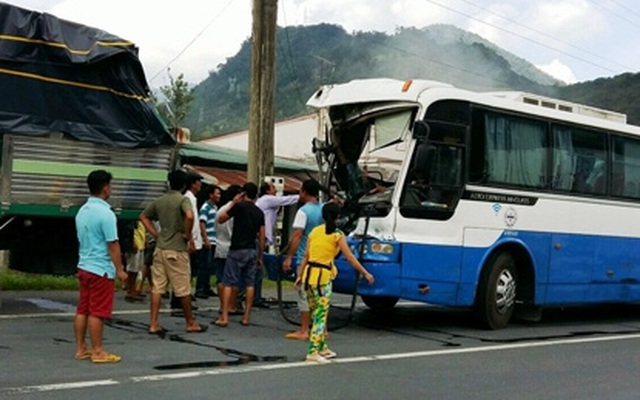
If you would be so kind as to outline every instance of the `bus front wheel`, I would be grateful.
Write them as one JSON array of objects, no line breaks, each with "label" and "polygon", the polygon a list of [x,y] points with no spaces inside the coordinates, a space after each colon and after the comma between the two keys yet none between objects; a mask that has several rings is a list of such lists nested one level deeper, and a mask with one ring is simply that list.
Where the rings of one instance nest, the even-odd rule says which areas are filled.
[{"label": "bus front wheel", "polygon": [[478,290],[478,296],[476,300],[476,313],[480,323],[485,328],[494,330],[506,327],[513,313],[515,305],[517,284],[517,276],[514,257],[509,252],[503,252],[498,254],[494,257],[487,270],[480,282]]},{"label": "bus front wheel", "polygon": [[377,296],[373,296],[361,295],[361,297],[366,306],[374,310],[388,310],[393,308],[399,300],[399,297]]}]

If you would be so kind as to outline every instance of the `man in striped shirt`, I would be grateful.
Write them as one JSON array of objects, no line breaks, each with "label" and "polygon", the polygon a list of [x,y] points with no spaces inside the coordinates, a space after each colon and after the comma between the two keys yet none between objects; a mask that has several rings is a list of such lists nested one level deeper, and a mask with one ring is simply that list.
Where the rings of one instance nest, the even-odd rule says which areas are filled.
[{"label": "man in striped shirt", "polygon": [[199,226],[203,240],[203,247],[201,252],[200,267],[197,277],[195,297],[202,299],[206,299],[216,294],[211,288],[210,281],[211,277],[215,271],[213,271],[213,256],[215,252],[216,242],[215,222],[218,209],[217,205],[220,200],[221,194],[221,189],[217,186],[206,186],[204,190],[207,197],[207,201],[202,206],[199,212]]}]

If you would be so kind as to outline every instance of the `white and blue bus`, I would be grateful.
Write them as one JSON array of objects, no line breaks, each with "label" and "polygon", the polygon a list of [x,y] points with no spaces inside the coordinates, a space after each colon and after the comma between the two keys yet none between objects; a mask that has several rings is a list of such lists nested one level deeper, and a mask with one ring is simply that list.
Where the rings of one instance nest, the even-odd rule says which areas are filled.
[{"label": "white and blue bus", "polygon": [[[475,93],[437,82],[371,79],[321,87],[307,103],[319,109],[324,120],[325,141],[314,144],[328,187],[346,197],[347,231],[354,252],[377,278],[374,285],[359,284],[356,291],[370,308],[391,308],[400,298],[438,305],[473,309],[482,326],[491,329],[505,328],[514,312],[539,318],[543,306],[640,302],[640,127],[628,125],[623,114],[520,92]],[[339,274],[334,284],[335,292],[352,293],[357,279],[345,260],[337,259]]]}]

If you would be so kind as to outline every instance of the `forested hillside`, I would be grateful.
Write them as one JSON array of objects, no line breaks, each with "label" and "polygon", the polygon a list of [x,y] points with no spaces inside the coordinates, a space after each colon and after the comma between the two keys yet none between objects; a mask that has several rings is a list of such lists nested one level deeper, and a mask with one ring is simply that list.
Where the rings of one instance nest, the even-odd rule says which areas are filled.
[{"label": "forested hillside", "polygon": [[602,78],[592,81],[572,85],[561,88],[556,88],[552,92],[556,97],[575,102],[615,111],[627,114],[629,124],[640,125],[640,102],[638,102],[638,93],[640,93],[640,74],[627,73],[611,78]]},{"label": "forested hillside", "polygon": [[[338,83],[360,78],[386,77],[400,79],[431,79],[451,83],[456,86],[476,90],[520,90],[552,96],[628,113],[631,121],[639,122],[640,109],[633,102],[632,93],[640,84],[639,76],[628,74],[613,78],[567,86],[540,71],[528,62],[505,51],[476,35],[448,25],[434,25],[422,29],[400,28],[392,35],[378,32],[363,32],[347,33],[342,27],[326,24],[312,26],[279,28],[277,35],[276,76],[276,121],[307,113],[306,100],[321,84]],[[246,128],[248,124],[251,44],[247,39],[236,55],[217,67],[208,77],[196,87],[193,107],[185,122],[193,133],[196,140]]]}]

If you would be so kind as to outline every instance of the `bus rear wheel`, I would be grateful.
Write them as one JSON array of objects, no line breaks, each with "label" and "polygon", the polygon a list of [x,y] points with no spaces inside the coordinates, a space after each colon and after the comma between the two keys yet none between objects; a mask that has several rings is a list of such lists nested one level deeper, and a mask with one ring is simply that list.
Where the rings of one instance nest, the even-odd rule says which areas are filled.
[{"label": "bus rear wheel", "polygon": [[366,306],[374,310],[389,310],[393,308],[397,303],[400,299],[398,297],[378,296],[373,296],[361,295],[361,297]]},{"label": "bus rear wheel", "polygon": [[506,327],[513,313],[515,307],[517,284],[517,275],[514,256],[507,252],[503,252],[496,255],[493,259],[486,272],[481,280],[476,301],[476,314],[480,324],[485,328],[494,330]]}]

